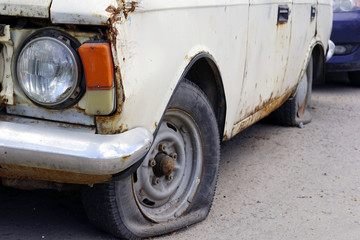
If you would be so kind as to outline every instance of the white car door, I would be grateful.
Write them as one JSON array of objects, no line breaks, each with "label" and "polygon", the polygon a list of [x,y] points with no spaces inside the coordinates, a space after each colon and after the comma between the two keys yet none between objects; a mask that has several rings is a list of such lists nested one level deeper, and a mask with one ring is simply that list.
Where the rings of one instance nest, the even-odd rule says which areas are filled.
[{"label": "white car door", "polygon": [[292,28],[290,46],[290,52],[289,56],[287,69],[285,77],[285,82],[283,86],[283,91],[290,88],[299,81],[302,68],[305,67],[306,61],[308,58],[305,57],[310,53],[309,45],[315,34],[317,18],[317,0],[293,0],[292,24]]},{"label": "white car door", "polygon": [[289,51],[291,27],[292,5],[292,0],[250,0],[249,15],[248,33],[247,52],[243,88],[242,88],[237,120],[240,121],[259,110],[268,103],[283,95],[282,89]]}]

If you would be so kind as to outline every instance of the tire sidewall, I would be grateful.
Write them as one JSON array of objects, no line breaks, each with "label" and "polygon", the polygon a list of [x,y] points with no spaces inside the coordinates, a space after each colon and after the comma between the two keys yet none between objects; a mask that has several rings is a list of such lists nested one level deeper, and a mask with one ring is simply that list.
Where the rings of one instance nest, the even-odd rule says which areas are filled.
[{"label": "tire sidewall", "polygon": [[[163,234],[179,229],[196,222],[203,220],[207,215],[210,209],[215,191],[217,179],[220,154],[219,136],[216,119],[213,111],[205,94],[194,84],[184,79],[179,85],[169,104],[168,109],[180,109],[190,115],[196,123],[201,135],[204,163],[200,182],[196,193],[184,215],[180,217],[165,223],[156,224],[145,218],[139,209],[135,199],[135,194],[132,185],[132,176],[110,183],[114,184],[115,196],[120,220],[126,228],[121,231],[128,231],[129,236],[138,237],[145,237]],[[187,216],[190,219],[186,220]]]}]

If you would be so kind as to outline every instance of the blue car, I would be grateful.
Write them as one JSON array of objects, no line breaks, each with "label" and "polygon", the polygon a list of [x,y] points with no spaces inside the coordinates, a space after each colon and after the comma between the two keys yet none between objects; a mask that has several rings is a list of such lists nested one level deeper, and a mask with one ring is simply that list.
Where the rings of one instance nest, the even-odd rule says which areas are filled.
[{"label": "blue car", "polygon": [[350,81],[353,85],[360,86],[360,0],[334,0],[333,5],[334,14],[333,15],[333,27],[331,36],[331,40],[336,44],[334,55],[326,65],[327,72],[348,72],[348,76]]}]

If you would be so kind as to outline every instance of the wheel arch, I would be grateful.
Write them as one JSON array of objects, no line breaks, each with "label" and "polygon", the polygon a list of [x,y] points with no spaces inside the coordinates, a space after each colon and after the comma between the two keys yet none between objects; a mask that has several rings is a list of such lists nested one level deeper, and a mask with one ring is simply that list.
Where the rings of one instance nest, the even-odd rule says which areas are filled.
[{"label": "wheel arch", "polygon": [[323,45],[319,42],[316,42],[313,47],[311,51],[311,55],[309,55],[309,59],[312,55],[314,64],[313,75],[313,84],[320,84],[325,82],[325,73],[324,75],[325,68],[324,70],[325,62],[325,53]]},{"label": "wheel arch", "polygon": [[192,82],[198,86],[205,94],[209,100],[215,114],[218,126],[220,139],[222,138],[224,130],[225,123],[226,109],[226,101],[224,88],[222,78],[218,67],[213,57],[208,53],[200,53],[193,57],[188,65],[185,70],[180,80],[184,78]]}]

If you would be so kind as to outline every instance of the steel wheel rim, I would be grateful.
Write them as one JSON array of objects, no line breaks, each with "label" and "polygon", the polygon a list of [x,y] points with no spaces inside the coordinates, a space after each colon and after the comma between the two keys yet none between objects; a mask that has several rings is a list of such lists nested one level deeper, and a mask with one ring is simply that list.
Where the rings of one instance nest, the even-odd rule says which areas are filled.
[{"label": "steel wheel rim", "polygon": [[[185,212],[194,197],[200,182],[204,162],[203,157],[203,149],[201,135],[197,125],[192,117],[184,111],[176,109],[172,109],[167,111],[165,115],[153,144],[142,164],[133,176],[132,180],[133,192],[138,206],[143,215],[147,218],[155,222],[164,222],[176,218]],[[173,171],[167,175],[159,176],[159,171],[153,170],[161,165],[163,158],[159,157],[162,153],[174,157],[173,153],[177,154],[176,159],[172,158],[174,165]],[[157,164],[152,166],[153,160],[156,160]],[[165,150],[161,149],[165,144]],[[158,176],[154,173],[158,173]]]}]

